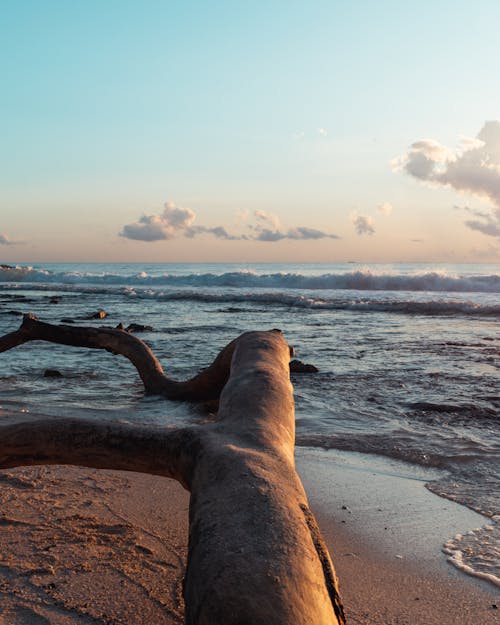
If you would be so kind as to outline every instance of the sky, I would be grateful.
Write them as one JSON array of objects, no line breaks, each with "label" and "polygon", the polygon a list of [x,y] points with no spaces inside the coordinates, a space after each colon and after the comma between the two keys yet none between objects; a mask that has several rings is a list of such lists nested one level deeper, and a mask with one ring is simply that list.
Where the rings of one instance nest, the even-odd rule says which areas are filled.
[{"label": "sky", "polygon": [[498,78],[500,3],[496,0],[425,0],[415,3],[388,0],[230,1],[89,0],[85,2],[0,0],[0,262],[344,262],[500,262],[500,82]]}]

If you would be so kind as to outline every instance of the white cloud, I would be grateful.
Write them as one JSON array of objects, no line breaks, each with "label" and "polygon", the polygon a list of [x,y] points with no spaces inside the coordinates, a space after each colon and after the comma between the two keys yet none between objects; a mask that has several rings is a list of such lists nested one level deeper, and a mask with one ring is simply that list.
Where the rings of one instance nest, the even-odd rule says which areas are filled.
[{"label": "white cloud", "polygon": [[325,137],[329,134],[328,133],[327,129],[321,127],[317,129],[318,134],[324,137]]},{"label": "white cloud", "polygon": [[363,234],[372,235],[375,233],[374,222],[371,216],[364,215],[360,215],[355,213],[351,217],[351,221],[355,228],[358,235],[365,235]]},{"label": "white cloud", "polygon": [[[236,240],[273,242],[285,239],[296,240],[314,240],[326,238],[339,239],[337,235],[304,226],[283,230],[279,219],[276,215],[260,210],[254,210],[255,224],[245,224],[246,232],[233,234],[227,231],[225,227],[219,226],[210,227],[202,225],[194,225],[196,214],[192,209],[177,207],[173,202],[167,202],[162,213],[158,215],[144,215],[137,221],[131,224],[125,225],[119,235],[125,238],[149,242],[168,240],[178,237],[194,238],[200,235],[210,235],[222,240]],[[248,217],[248,213],[239,213],[240,221],[245,222]]]},{"label": "white cloud", "polygon": [[158,215],[144,215],[136,222],[124,226],[120,235],[126,238],[144,241],[149,241],[168,240],[184,234],[191,226],[195,219],[196,215],[191,209],[178,207],[173,202],[167,202],[164,206],[164,210],[162,214]]},{"label": "white cloud", "polygon": [[280,222],[279,218],[275,215],[261,210],[255,210],[254,215],[258,221],[269,225],[272,229],[277,230],[280,228]]},{"label": "white cloud", "polygon": [[417,179],[430,184],[449,187],[461,193],[472,195],[487,201],[491,206],[487,213],[475,212],[475,218],[464,222],[468,227],[494,237],[500,237],[500,121],[487,121],[476,138],[462,137],[458,149],[452,150],[433,140],[424,140],[413,143],[407,153],[392,162],[394,170],[401,170]]},{"label": "white cloud", "polygon": [[377,207],[377,211],[383,215],[388,216],[392,213],[393,207],[389,202],[382,202],[384,203],[380,203]]},{"label": "white cloud", "polygon": [[259,210],[255,210],[254,213],[258,223],[255,225],[248,225],[253,234],[245,236],[246,239],[271,242],[285,239],[298,240],[314,240],[326,238],[331,238],[335,239],[339,238],[337,235],[328,233],[312,228],[302,226],[293,228],[286,230],[282,230],[279,218],[276,215]]}]

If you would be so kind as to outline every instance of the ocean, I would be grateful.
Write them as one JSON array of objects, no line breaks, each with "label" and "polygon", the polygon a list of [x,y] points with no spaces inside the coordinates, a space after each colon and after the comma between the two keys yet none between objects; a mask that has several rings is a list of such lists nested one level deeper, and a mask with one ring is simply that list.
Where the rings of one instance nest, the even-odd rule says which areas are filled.
[{"label": "ocean", "polygon": [[[416,470],[433,469],[427,487],[439,496],[453,500],[484,514],[484,525],[471,532],[450,537],[443,548],[454,566],[500,586],[500,264],[435,265],[415,264],[365,265],[354,263],[331,264],[40,264],[0,267],[0,335],[18,328],[23,313],[31,312],[51,324],[70,318],[77,324],[97,326],[139,323],[153,328],[138,335],[156,352],[168,376],[185,380],[207,365],[224,345],[246,330],[280,328],[301,361],[315,365],[320,372],[312,374],[292,374],[296,404],[297,445],[336,449],[380,455],[404,462]],[[138,375],[127,360],[99,351],[36,343],[30,343],[0,355],[0,409],[38,413],[169,425],[203,422],[205,416],[194,406],[145,395]],[[62,378],[47,378],[42,375],[47,368],[60,370]],[[89,318],[101,308],[109,315],[101,321]]]}]

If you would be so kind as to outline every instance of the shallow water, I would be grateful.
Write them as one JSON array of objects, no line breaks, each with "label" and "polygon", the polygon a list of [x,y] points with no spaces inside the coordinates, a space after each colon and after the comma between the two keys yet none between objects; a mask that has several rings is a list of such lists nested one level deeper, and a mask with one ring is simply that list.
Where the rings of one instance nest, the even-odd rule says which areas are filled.
[{"label": "shallow water", "polygon": [[[154,330],[140,335],[156,352],[169,376],[186,379],[208,364],[221,347],[244,330],[281,327],[299,359],[319,367],[318,375],[293,375],[296,403],[298,444],[368,452],[438,469],[441,475],[428,485],[433,492],[464,504],[488,516],[484,524],[491,526],[468,537],[455,537],[447,546],[454,563],[493,580],[500,577],[500,555],[491,547],[499,541],[500,366],[500,265],[425,266],[421,265],[369,266],[345,265],[53,265],[0,269],[0,333],[11,331],[19,325],[19,313],[33,312],[45,321],[57,323],[66,318],[91,326],[139,323],[153,326]],[[202,417],[189,406],[144,396],[138,375],[127,360],[96,351],[32,343],[0,355],[0,406],[8,409],[157,423],[196,422]],[[65,377],[57,379],[42,377],[45,368],[57,368]],[[89,321],[89,315],[102,308],[110,315],[103,321]]]}]

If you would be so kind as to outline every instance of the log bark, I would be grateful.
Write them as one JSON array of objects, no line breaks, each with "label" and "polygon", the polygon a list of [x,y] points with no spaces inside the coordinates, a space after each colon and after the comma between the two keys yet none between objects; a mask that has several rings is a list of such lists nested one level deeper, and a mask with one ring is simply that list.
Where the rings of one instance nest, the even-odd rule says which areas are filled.
[{"label": "log bark", "polygon": [[[167,476],[178,480],[190,491],[189,536],[188,560],[184,586],[186,625],[343,625],[345,620],[333,566],[294,466],[295,431],[293,393],[289,377],[290,349],[279,331],[245,333],[222,350],[212,365],[215,382],[225,381],[220,396],[218,421],[212,424],[178,429],[167,429],[56,418],[35,419],[26,415],[0,417],[0,468],[29,464],[73,464],[102,468],[125,469]],[[0,340],[0,350],[31,340],[54,340],[73,345],[77,341],[87,341],[87,346],[109,349],[122,342],[121,331],[68,328],[78,333],[68,333],[66,327],[56,332],[35,320],[25,321],[19,332],[31,338],[12,333]],[[183,398],[192,389],[195,397],[214,394],[206,386],[211,378],[202,375],[181,385]],[[136,337],[117,351],[135,359]],[[150,362],[148,372],[165,377],[160,367]]]}]

